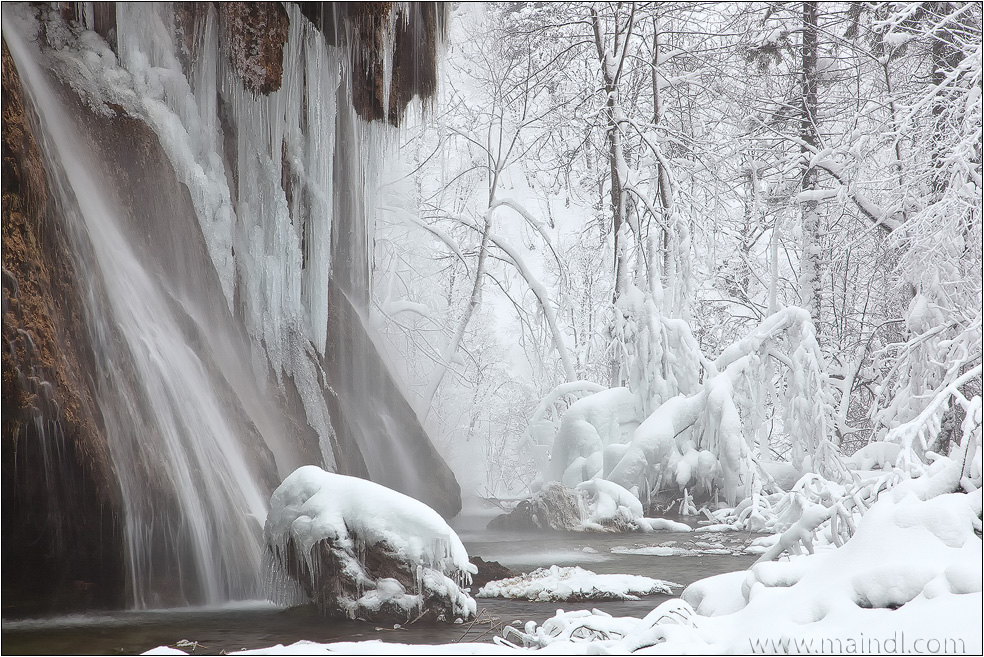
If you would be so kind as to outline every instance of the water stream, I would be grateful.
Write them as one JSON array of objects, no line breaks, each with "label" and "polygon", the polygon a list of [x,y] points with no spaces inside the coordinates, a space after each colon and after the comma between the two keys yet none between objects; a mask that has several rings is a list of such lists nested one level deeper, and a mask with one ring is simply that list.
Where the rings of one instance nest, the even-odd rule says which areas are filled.
[{"label": "water stream", "polygon": [[[311,608],[282,609],[260,601],[210,609],[127,612],[32,621],[3,622],[3,649],[21,654],[81,654],[138,653],[160,645],[173,645],[181,639],[200,642],[194,654],[206,654],[292,643],[301,639],[319,642],[378,640],[405,643],[446,643],[458,641],[490,642],[505,623],[533,620],[540,624],[560,609],[569,610],[597,608],[616,616],[642,617],[669,597],[655,594],[636,601],[592,602],[533,602],[478,598],[479,621],[470,625],[409,626],[395,630],[390,626],[354,621],[324,620]],[[680,544],[709,538],[696,535],[661,532],[649,534],[531,534],[458,528],[470,555],[496,560],[517,571],[527,571],[549,565],[578,565],[598,573],[629,573],[664,579],[684,585],[711,575],[747,568],[757,557],[750,555],[711,555],[657,557],[612,553],[612,549],[676,541]],[[744,545],[751,538],[745,535],[717,535],[709,540]]]}]

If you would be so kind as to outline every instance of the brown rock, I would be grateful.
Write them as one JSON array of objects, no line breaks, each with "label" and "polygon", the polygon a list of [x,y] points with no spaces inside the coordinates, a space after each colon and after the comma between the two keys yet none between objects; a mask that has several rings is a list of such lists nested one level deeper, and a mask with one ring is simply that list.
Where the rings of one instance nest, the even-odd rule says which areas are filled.
[{"label": "brown rock", "polygon": [[[57,208],[50,202],[47,177],[16,67],[4,42],[2,53],[3,83],[3,349],[2,353],[3,581],[5,608],[14,612],[52,612],[79,606],[116,606],[123,594],[123,547],[118,510],[118,494],[106,440],[94,396],[93,365],[96,358],[89,347],[75,263],[64,227],[56,219]],[[77,595],[76,580],[89,583],[83,600]]]},{"label": "brown rock", "polygon": [[520,574],[507,568],[496,561],[486,561],[480,557],[470,557],[470,562],[478,568],[477,574],[473,575],[471,585],[473,590],[479,589],[489,582],[492,581],[514,577]]},{"label": "brown rock", "polygon": [[[278,568],[299,585],[317,608],[328,618],[351,618],[391,623],[421,623],[453,622],[456,618],[469,619],[471,615],[455,605],[456,595],[429,586],[427,569],[422,573],[417,564],[409,563],[385,543],[363,544],[354,536],[345,537],[349,544],[358,543],[358,555],[349,547],[343,547],[340,542],[324,539],[316,543],[307,557],[301,555],[293,539],[289,539],[284,547],[271,548],[272,556]],[[413,608],[409,611],[392,602],[385,602],[377,609],[361,608],[355,603],[374,587],[386,586],[392,590],[393,584],[382,580],[395,580],[407,595],[421,595],[420,609]]]},{"label": "brown rock", "polygon": [[[426,99],[432,97],[437,87],[437,50],[444,37],[447,10],[443,3],[425,2],[401,3],[398,9],[393,2],[340,3],[305,2],[300,4],[302,14],[324,33],[327,44],[349,46],[352,65],[352,102],[360,117],[367,121],[385,121],[399,126],[408,103],[416,96]],[[391,78],[389,97],[385,97],[385,58],[390,58]],[[344,43],[347,35],[351,35],[352,43]],[[401,12],[399,16],[392,16],[393,11]],[[346,24],[352,29],[343,29]]]},{"label": "brown rock", "polygon": [[279,2],[229,2],[219,4],[220,35],[224,52],[247,89],[256,94],[268,94],[280,88],[283,74],[283,50],[288,37],[289,19],[286,11]]},{"label": "brown rock", "polygon": [[530,498],[519,503],[510,513],[498,516],[488,524],[489,529],[527,530],[583,531],[580,496],[578,491],[567,488],[558,482],[550,482]]}]

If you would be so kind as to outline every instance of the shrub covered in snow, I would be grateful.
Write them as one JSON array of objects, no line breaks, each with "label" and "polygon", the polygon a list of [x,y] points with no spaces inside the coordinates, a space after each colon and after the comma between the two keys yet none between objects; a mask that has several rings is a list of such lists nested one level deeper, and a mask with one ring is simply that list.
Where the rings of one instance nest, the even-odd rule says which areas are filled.
[{"label": "shrub covered in snow", "polygon": [[287,477],[272,496],[264,533],[276,597],[285,598],[296,584],[326,615],[404,622],[418,618],[447,621],[475,616],[476,603],[462,588],[476,571],[457,535],[433,509],[415,499],[366,480],[326,472],[315,466],[303,466]]},{"label": "shrub covered in snow", "polygon": [[[600,477],[637,492],[646,501],[663,489],[687,498],[697,494],[706,501],[716,496],[732,505],[757,493],[777,491],[772,476],[759,462],[769,451],[772,430],[759,425],[761,395],[754,394],[764,379],[778,391],[772,396],[782,411],[781,435],[788,441],[793,466],[799,474],[815,471],[837,481],[848,476],[829,437],[833,402],[825,388],[826,376],[809,313],[800,308],[788,307],[763,320],[755,330],[723,351],[716,360],[693,356],[683,359],[692,371],[674,373],[674,385],[656,386],[641,373],[630,378],[629,386],[595,393],[572,404],[560,421],[545,478],[571,486]],[[696,347],[687,329],[676,324],[666,334],[676,336],[670,347],[676,353],[692,353]],[[765,373],[765,361],[773,356],[785,365],[785,372],[774,380]]]}]

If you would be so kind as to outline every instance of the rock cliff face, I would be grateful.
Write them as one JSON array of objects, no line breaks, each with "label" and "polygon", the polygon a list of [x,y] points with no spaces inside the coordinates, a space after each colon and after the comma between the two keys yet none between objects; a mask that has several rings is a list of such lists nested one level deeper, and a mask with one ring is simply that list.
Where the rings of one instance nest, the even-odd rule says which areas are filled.
[{"label": "rock cliff face", "polygon": [[289,20],[286,12],[279,3],[269,2],[254,3],[248,2],[219,3],[218,9],[222,43],[227,56],[248,89],[259,94],[267,94],[280,88],[283,74],[283,49],[288,37]]},{"label": "rock cliff face", "polygon": [[55,611],[76,605],[113,606],[122,602],[123,568],[121,530],[117,517],[118,492],[94,394],[96,357],[89,346],[74,261],[64,227],[58,220],[58,208],[49,200],[48,182],[18,74],[5,43],[2,50],[3,240],[2,463],[3,473],[3,591],[5,601],[16,600],[33,612]]},{"label": "rock cliff face", "polygon": [[437,53],[445,36],[446,10],[443,4],[427,2],[396,3],[390,2],[299,2],[302,13],[324,33],[329,44],[352,44],[353,62],[353,80],[352,101],[359,115],[366,120],[385,120],[394,125],[399,125],[406,107],[415,96],[428,99],[437,91]]},{"label": "rock cliff face", "polygon": [[[87,300],[73,244],[56,201],[17,70],[5,44],[3,51],[3,513],[3,583],[5,607],[17,613],[41,613],[76,608],[120,606],[127,603],[124,506],[98,400],[102,363],[86,326]],[[153,130],[118,106],[109,104],[103,112],[92,112],[66,88],[62,91],[82,116],[88,139],[98,146],[110,168],[101,174],[113,178],[118,204],[140,220],[130,229],[136,246],[152,255],[161,272],[175,273],[177,287],[222,291],[196,220],[188,189],[180,181]],[[335,6],[330,3],[304,3],[302,12],[330,35],[329,43],[359,43],[349,51],[370,70],[366,78],[353,78],[352,103],[362,118],[397,122],[410,98],[434,92],[434,57],[440,37],[442,11],[429,3],[410,3],[411,21],[394,20],[391,3]],[[358,313],[337,294],[329,314],[329,344],[342,336],[365,360],[353,363],[350,351],[329,348],[319,367],[328,375],[322,390],[334,430],[331,447],[341,473],[369,476],[367,441],[387,426],[362,427],[362,418],[337,397],[331,384],[353,368],[370,369],[413,464],[427,484],[426,501],[449,518],[460,510],[460,492],[455,478],[433,447],[362,328]],[[290,22],[280,3],[230,3],[217,6],[221,51],[249,91],[259,97],[280,89]],[[321,463],[323,445],[305,417],[305,401],[288,375],[274,394],[280,415],[272,420],[284,436],[295,463]],[[208,3],[176,3],[173,19],[181,60],[187,66],[201,55]],[[245,412],[235,428],[270,491],[278,480],[274,458]],[[64,3],[60,15],[72,21],[95,21],[90,27],[117,48],[116,12],[114,3],[94,3],[87,18],[74,3]],[[226,154],[232,164],[237,157],[234,126],[226,125]],[[386,39],[370,34],[369,25],[399,27]],[[235,407],[231,389],[216,392]],[[383,84],[384,68],[393,70],[392,84]],[[219,315],[230,312],[220,303],[209,312]],[[382,67],[382,57],[395,57],[391,67]],[[165,493],[160,508],[171,508]],[[142,162],[136,172],[125,163]]]}]

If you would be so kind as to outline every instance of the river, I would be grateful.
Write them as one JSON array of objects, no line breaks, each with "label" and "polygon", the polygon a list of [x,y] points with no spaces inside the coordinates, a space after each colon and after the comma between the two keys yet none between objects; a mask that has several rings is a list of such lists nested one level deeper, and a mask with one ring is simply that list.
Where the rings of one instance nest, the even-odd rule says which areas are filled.
[{"label": "river", "polygon": [[[406,643],[446,643],[458,641],[491,641],[505,623],[534,620],[538,625],[561,609],[568,610],[597,608],[616,616],[642,617],[669,596],[655,594],[636,601],[536,602],[478,598],[479,621],[465,625],[411,626],[397,629],[368,622],[326,620],[310,607],[284,609],[262,601],[240,602],[221,607],[97,613],[41,619],[3,620],[2,635],[4,654],[136,654],[160,645],[174,645],[181,640],[199,642],[193,654],[210,654],[289,643],[304,639],[316,642],[378,640]],[[514,571],[525,572],[548,565],[577,566],[596,572],[635,574],[671,581],[683,586],[712,575],[747,568],[757,556],[740,552],[755,536],[738,533],[695,533],[601,534],[523,533],[485,530],[485,514],[454,523],[470,555],[500,562]],[[618,551],[657,545],[679,548],[684,554],[652,557]]]}]

